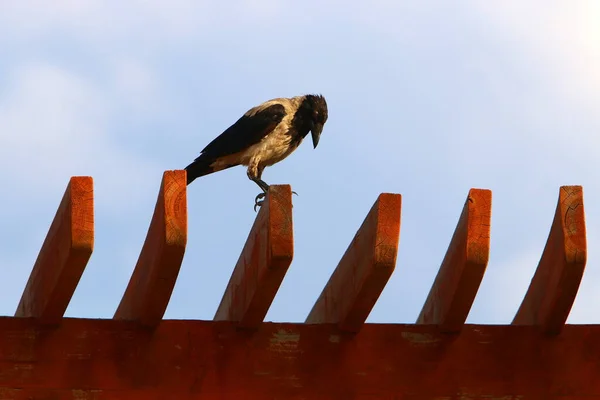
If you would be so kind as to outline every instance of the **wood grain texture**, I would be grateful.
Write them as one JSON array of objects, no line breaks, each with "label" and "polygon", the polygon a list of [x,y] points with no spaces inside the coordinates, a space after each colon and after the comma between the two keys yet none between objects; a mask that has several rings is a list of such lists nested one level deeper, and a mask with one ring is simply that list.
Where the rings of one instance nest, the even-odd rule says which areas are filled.
[{"label": "wood grain texture", "polygon": [[567,319],[577,294],[584,271],[587,259],[587,246],[585,217],[583,199],[583,190],[581,186],[561,186],[559,193],[559,197],[553,221],[545,247],[534,276],[522,303],[513,321],[517,325],[533,325],[538,326],[548,334],[559,334]]},{"label": "wood grain texture", "polygon": [[144,244],[131,278],[114,317],[116,319],[123,319],[136,321],[147,327],[154,327],[159,324],[168,305],[181,265],[184,256],[187,240],[187,197],[186,170],[173,170],[164,172],[154,212]]},{"label": "wood grain texture", "polygon": [[45,329],[29,319],[0,318],[0,398],[5,399],[226,399],[467,399],[476,400],[501,399],[536,400],[600,398],[600,326],[566,326],[560,338],[547,339],[533,326],[503,326],[465,325],[460,335],[444,335],[433,325],[365,324],[357,335],[340,335],[336,326],[331,324],[307,325],[303,324],[263,323],[253,334],[237,329],[235,322],[187,321],[164,320],[153,332],[127,321],[66,319],[54,330]]},{"label": "wood grain texture", "polygon": [[438,273],[423,307],[417,320],[417,324],[434,324],[439,325],[441,331],[448,333],[459,332],[466,320],[482,280],[489,260],[492,195],[491,190],[477,189],[471,189],[466,200],[456,228]]},{"label": "wood grain texture", "polygon": [[263,204],[259,211],[214,317],[215,320],[237,321],[239,327],[251,329],[258,327],[264,319],[292,261],[294,248],[293,235],[292,200],[291,185],[271,185]]},{"label": "wood grain texture", "polygon": [[16,317],[31,317],[39,319],[42,324],[59,324],[66,310],[93,251],[94,241],[94,206],[93,181],[91,177],[72,177],[62,199],[35,263],[15,313]]},{"label": "wood grain texture", "polygon": [[340,261],[322,292],[306,319],[307,324],[336,323],[341,330],[348,332],[358,332],[366,320],[389,279],[395,268],[400,236],[401,208],[401,195],[395,194],[383,193],[377,199]]}]

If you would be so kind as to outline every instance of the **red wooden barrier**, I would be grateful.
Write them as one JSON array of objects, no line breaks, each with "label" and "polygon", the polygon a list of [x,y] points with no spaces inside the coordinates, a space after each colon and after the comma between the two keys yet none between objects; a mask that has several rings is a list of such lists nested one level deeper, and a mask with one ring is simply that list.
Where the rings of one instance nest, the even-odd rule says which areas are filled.
[{"label": "red wooden barrier", "polygon": [[587,260],[587,248],[585,218],[583,202],[583,191],[581,186],[564,186],[560,188],[558,202],[547,242],[536,271],[525,297],[513,321],[517,325],[531,325],[540,326],[547,334],[556,334],[560,332],[569,314],[579,288]]},{"label": "red wooden barrier", "polygon": [[401,195],[384,193],[380,195],[362,224],[305,321],[309,324],[322,323],[336,323],[341,330],[349,332],[358,332],[361,328],[371,311],[395,268],[399,242],[401,211]]},{"label": "red wooden barrier", "polygon": [[291,191],[290,185],[273,185],[252,228],[213,321],[162,321],[180,268],[187,240],[186,171],[165,171],[146,240],[124,296],[112,321],[62,318],[93,248],[94,226],[92,178],[72,177],[34,266],[15,315],[28,318],[0,317],[0,399],[251,399],[353,399],[357,400],[426,399],[600,399],[600,325],[582,326],[565,325],[587,262],[586,228],[581,186],[562,186],[553,222],[536,274],[511,326],[485,326],[464,324],[486,268],[490,249],[491,191],[471,189],[444,259],[416,325],[364,323],[395,267],[400,233],[401,195],[381,194],[368,214],[306,320],[306,324],[262,323],[294,255]]},{"label": "red wooden barrier", "polygon": [[180,268],[183,258],[187,241],[187,217],[186,170],[175,170],[164,173],[151,223],[142,249],[130,281],[114,316],[115,319],[124,319],[137,321],[148,327],[154,327],[160,323],[168,305]]},{"label": "red wooden barrier", "polygon": [[393,399],[517,399],[521,400],[584,399],[600,399],[600,326],[565,326],[559,339],[545,340],[536,327],[465,325],[459,335],[440,334],[435,326],[391,324],[365,324],[357,335],[338,335],[335,325],[278,324],[264,323],[250,335],[237,329],[235,322],[191,321],[164,321],[153,331],[144,330],[137,324],[124,321],[67,319],[52,332],[37,326],[34,320],[7,318],[0,319],[0,399],[126,399],[130,400],[147,399]]},{"label": "red wooden barrier", "polygon": [[471,189],[469,193],[455,231],[437,276],[417,320],[417,324],[438,324],[441,331],[448,333],[459,332],[467,318],[485,272],[489,258],[492,193],[488,190],[476,189]]},{"label": "red wooden barrier", "polygon": [[94,238],[94,222],[93,181],[91,177],[72,177],[69,183],[38,256],[15,313],[15,317],[31,317],[39,319],[43,324],[57,324],[61,321],[93,250]]},{"label": "red wooden barrier", "polygon": [[257,216],[215,315],[214,320],[225,320],[238,322],[240,327],[255,328],[261,324],[270,306],[293,259],[292,191],[290,185],[271,185],[263,204]]}]

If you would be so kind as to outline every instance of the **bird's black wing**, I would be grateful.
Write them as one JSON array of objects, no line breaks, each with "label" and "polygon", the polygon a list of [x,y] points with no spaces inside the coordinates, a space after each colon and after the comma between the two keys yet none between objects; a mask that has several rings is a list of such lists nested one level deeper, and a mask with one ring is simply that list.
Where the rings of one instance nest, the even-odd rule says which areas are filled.
[{"label": "bird's black wing", "polygon": [[239,119],[231,126],[206,146],[201,152],[201,156],[207,156],[213,159],[224,156],[237,153],[259,142],[277,126],[281,122],[285,115],[285,109],[283,105],[279,104],[275,104],[261,110],[250,116],[246,114]]}]

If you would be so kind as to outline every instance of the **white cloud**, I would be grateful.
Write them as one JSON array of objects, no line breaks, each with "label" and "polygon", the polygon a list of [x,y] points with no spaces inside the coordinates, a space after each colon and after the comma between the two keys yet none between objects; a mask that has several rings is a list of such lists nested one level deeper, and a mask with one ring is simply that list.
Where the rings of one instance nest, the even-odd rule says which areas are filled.
[{"label": "white cloud", "polygon": [[127,112],[138,114],[138,115],[164,113],[168,110],[167,104],[162,101],[162,94],[159,79],[147,64],[133,58],[120,57],[114,60],[110,65],[112,82],[111,81],[112,92],[109,96],[120,99],[121,106],[125,108]]},{"label": "white cloud", "polygon": [[229,29],[236,24],[245,24],[268,20],[281,10],[282,6],[280,2],[273,1],[239,0],[231,2],[176,0],[168,2],[140,0],[117,2],[93,0],[83,2],[70,0],[60,0],[49,2],[38,0],[26,0],[17,2],[0,2],[0,31],[12,32],[11,40],[17,38],[35,39],[50,34],[77,33],[76,38],[88,41],[107,43],[118,46],[117,40],[127,39],[127,41],[145,42],[150,46],[156,45],[156,41],[187,41],[195,36],[209,32],[215,33],[215,29],[226,25]]},{"label": "white cloud", "polygon": [[[72,175],[93,175],[98,186],[111,193],[127,193],[131,184],[139,184],[139,179],[144,172],[156,169],[151,161],[138,158],[126,152],[117,144],[109,126],[111,116],[119,107],[119,97],[108,96],[105,90],[82,76],[56,66],[40,63],[17,65],[7,76],[7,88],[0,96],[0,147],[2,154],[0,158],[0,171],[19,171],[15,173],[3,173],[0,177],[5,183],[22,190],[21,195],[40,193],[64,187]],[[143,84],[130,89],[121,87],[120,92],[127,103],[127,93],[133,93],[134,98],[138,98],[140,89],[144,94]],[[100,194],[106,201],[119,203],[118,197]]]}]

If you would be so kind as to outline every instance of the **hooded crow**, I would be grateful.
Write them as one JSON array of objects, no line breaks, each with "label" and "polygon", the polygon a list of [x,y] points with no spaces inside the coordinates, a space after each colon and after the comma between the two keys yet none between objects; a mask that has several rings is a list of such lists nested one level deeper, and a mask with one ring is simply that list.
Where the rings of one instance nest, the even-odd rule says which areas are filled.
[{"label": "hooded crow", "polygon": [[195,160],[186,167],[188,185],[199,177],[239,165],[247,166],[247,176],[261,188],[263,192],[256,196],[254,209],[262,204],[260,200],[266,196],[269,185],[261,179],[264,168],[275,164],[290,155],[310,132],[314,148],[318,145],[321,133],[328,117],[327,103],[323,96],[310,94],[288,98],[278,98],[267,101],[249,110],[231,126],[206,146]]}]

